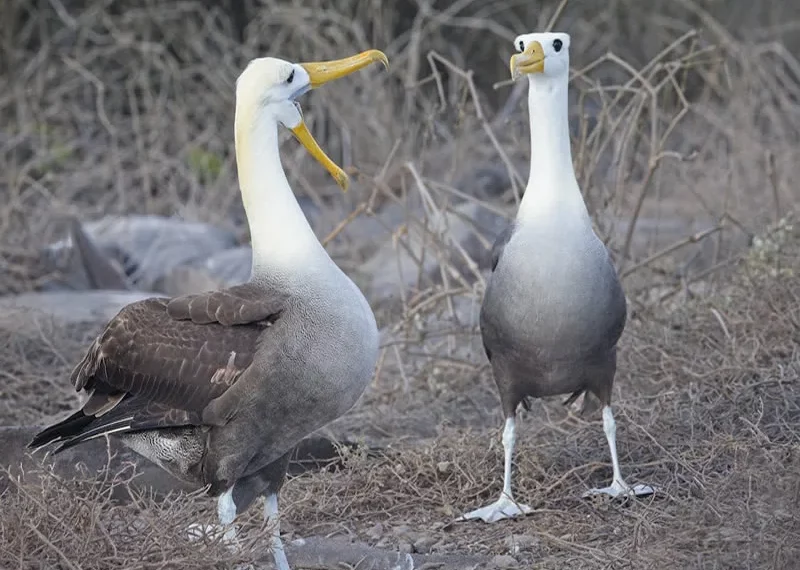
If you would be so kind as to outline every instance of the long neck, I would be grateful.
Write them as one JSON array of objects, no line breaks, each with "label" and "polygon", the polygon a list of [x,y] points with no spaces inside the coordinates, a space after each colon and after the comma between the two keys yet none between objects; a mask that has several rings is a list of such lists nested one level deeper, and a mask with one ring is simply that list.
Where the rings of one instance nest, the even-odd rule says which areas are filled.
[{"label": "long neck", "polygon": [[542,217],[565,217],[588,222],[588,213],[575,177],[571,154],[568,120],[568,78],[529,75],[529,98],[528,103],[530,123],[531,149],[531,165],[528,183],[518,213],[518,220],[522,222]]},{"label": "long neck", "polygon": [[290,187],[280,160],[277,122],[262,116],[256,123],[252,121],[252,115],[237,112],[235,133],[237,164],[240,188],[250,230],[252,250],[252,278],[263,276],[271,278],[287,278],[313,266],[315,261],[330,259],[311,228]]}]

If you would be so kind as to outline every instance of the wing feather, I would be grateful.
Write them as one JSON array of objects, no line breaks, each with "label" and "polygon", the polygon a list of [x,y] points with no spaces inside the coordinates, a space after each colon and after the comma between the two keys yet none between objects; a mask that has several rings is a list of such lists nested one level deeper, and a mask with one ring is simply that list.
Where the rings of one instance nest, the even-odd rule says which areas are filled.
[{"label": "wing feather", "polygon": [[195,323],[202,324],[216,322],[226,326],[230,326],[253,323],[273,317],[285,299],[273,297],[265,298],[258,295],[258,290],[249,284],[245,284],[218,291],[196,295],[188,295],[172,299],[167,306],[167,312],[173,319],[182,320],[190,320]]},{"label": "wing feather", "polygon": [[170,299],[152,298],[128,305],[109,323],[72,372],[71,381],[78,391],[85,390],[92,393],[82,410],[39,434],[34,441],[37,447],[60,439],[70,446],[103,433],[201,424],[205,407],[232,387],[254,360],[261,335],[280,315],[286,297],[269,295],[261,288],[246,284],[225,290]]}]

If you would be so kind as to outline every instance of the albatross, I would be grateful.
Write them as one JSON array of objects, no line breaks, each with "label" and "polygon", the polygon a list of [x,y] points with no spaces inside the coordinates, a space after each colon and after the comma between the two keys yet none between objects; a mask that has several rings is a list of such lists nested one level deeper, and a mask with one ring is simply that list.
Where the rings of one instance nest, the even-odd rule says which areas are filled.
[{"label": "albatross", "polygon": [[626,323],[626,298],[604,243],[596,236],[573,169],[568,128],[567,101],[570,35],[564,33],[532,33],[518,36],[514,43],[519,52],[510,59],[511,77],[527,76],[529,84],[529,111],[531,138],[531,161],[529,179],[514,222],[499,235],[491,250],[491,274],[480,310],[480,328],[484,347],[498,389],[505,418],[502,442],[504,449],[504,479],[502,492],[497,502],[462,515],[459,520],[478,519],[491,522],[532,512],[529,506],[514,501],[511,488],[512,461],[516,435],[516,411],[521,403],[527,407],[528,399],[571,394],[566,403],[572,403],[587,391],[601,401],[604,429],[612,457],[613,479],[610,486],[585,492],[612,496],[649,494],[654,491],[645,485],[629,486],[622,477],[616,449],[615,423],[610,402],[616,367],[616,346]]},{"label": "albatross", "polygon": [[296,99],[305,92],[379,61],[388,67],[388,58],[376,49],[330,62],[294,63],[270,57],[252,60],[236,82],[235,143],[240,190],[249,225],[253,254],[251,278],[247,283],[221,290],[173,298],[152,298],[127,305],[108,324],[72,372],[71,382],[89,397],[79,411],[37,434],[28,447],[37,448],[58,442],[57,452],[108,433],[121,438],[124,444],[180,479],[204,486],[218,499],[218,518],[227,538],[235,537],[233,522],[259,496],[265,497],[265,517],[273,524],[270,545],[278,570],[289,570],[279,533],[278,496],[293,448],[305,437],[348,411],[363,393],[374,372],[378,350],[378,332],[373,312],[361,291],[330,258],[309,225],[291,190],[279,156],[279,124],[289,129],[346,191],[349,177],[319,147],[305,125]]}]

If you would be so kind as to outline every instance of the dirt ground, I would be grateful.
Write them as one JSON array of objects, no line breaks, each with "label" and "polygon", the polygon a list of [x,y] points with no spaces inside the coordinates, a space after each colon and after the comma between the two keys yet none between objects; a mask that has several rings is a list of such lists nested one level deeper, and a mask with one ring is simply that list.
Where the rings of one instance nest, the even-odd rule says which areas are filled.
[{"label": "dirt ground", "polygon": [[[451,189],[472,176],[474,164],[505,165],[511,188],[477,203],[504,212],[513,206],[514,167],[530,153],[524,106],[492,84],[505,78],[509,34],[543,28],[555,14],[573,35],[574,88],[596,106],[574,110],[576,166],[593,215],[622,269],[632,312],[622,340],[614,395],[620,458],[627,481],[656,486],[655,496],[626,503],[583,500],[582,491],[607,484],[612,470],[598,413],[581,419],[557,400],[537,401],[521,417],[514,478],[515,496],[536,509],[529,517],[493,524],[452,522],[461,513],[495,499],[502,485],[501,413],[474,319],[483,280],[451,262],[460,250],[439,234],[431,242],[445,275],[441,282],[421,280],[390,302],[375,306],[384,337],[376,379],[354,409],[324,432],[362,447],[344,448],[337,468],[316,469],[291,477],[282,493],[283,535],[296,570],[301,568],[412,569],[402,555],[411,554],[415,568],[662,569],[800,568],[800,227],[788,211],[800,196],[798,79],[791,23],[800,18],[792,6],[767,1],[760,10],[721,10],[715,3],[657,2],[645,11],[635,2],[618,2],[614,10],[589,2],[523,7],[509,1],[490,10],[472,1],[410,13],[352,0],[333,13],[322,3],[252,1],[247,39],[240,45],[224,4],[137,2],[28,3],[14,0],[0,7],[1,72],[10,89],[0,96],[0,189],[8,198],[0,212],[1,294],[38,290],[49,277],[40,262],[41,247],[58,236],[64,214],[151,213],[206,221],[244,233],[231,148],[232,82],[243,61],[268,52],[300,60],[336,57],[370,47],[386,47],[393,69],[384,79],[366,75],[314,97],[304,109],[322,147],[341,162],[359,169],[346,199],[293,146],[284,145],[284,161],[298,193],[327,208],[333,201],[381,219],[381,206],[428,192],[443,212],[450,207]],[[0,568],[42,569],[169,568],[231,568],[268,563],[259,508],[242,517],[242,548],[233,553],[217,540],[187,541],[185,529],[192,522],[214,520],[215,502],[199,495],[153,495],[134,484],[123,501],[113,491],[131,483],[127,468],[75,480],[44,471],[13,480],[0,497]],[[102,323],[70,325],[43,320],[33,335],[0,318],[0,427],[38,425],[69,412],[79,403],[67,375]],[[328,247],[338,263],[355,272],[374,251],[344,231]],[[678,220],[678,236],[645,229]],[[402,243],[402,231],[390,226],[382,239]]]}]

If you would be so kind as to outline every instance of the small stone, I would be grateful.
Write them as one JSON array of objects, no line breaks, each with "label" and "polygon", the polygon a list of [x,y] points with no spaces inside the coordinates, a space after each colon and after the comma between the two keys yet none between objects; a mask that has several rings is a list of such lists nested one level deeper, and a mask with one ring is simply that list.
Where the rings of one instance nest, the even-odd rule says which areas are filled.
[{"label": "small stone", "polygon": [[448,461],[442,461],[437,463],[437,470],[441,473],[447,473],[450,471],[451,467],[451,463]]},{"label": "small stone", "polygon": [[399,525],[393,527],[392,531],[396,536],[405,537],[411,530],[410,525]]},{"label": "small stone", "polygon": [[516,560],[513,556],[507,555],[495,555],[490,562],[489,568],[499,569],[508,569],[517,568],[518,564]]},{"label": "small stone", "polygon": [[525,534],[513,534],[505,539],[505,543],[511,552],[516,553],[523,551],[531,550],[538,544],[539,539],[531,535]]},{"label": "small stone", "polygon": [[397,535],[402,539],[413,544],[417,541],[429,535],[428,533],[409,529]]},{"label": "small stone", "polygon": [[401,553],[406,554],[410,554],[414,552],[413,545],[409,542],[405,541],[401,541],[398,547],[398,551]]},{"label": "small stone", "polygon": [[384,525],[381,523],[377,523],[366,531],[366,536],[374,540],[377,540],[383,537],[385,533]]},{"label": "small stone", "polygon": [[423,554],[427,554],[431,552],[433,545],[437,544],[437,539],[432,536],[425,536],[415,541],[413,545],[415,552]]}]

